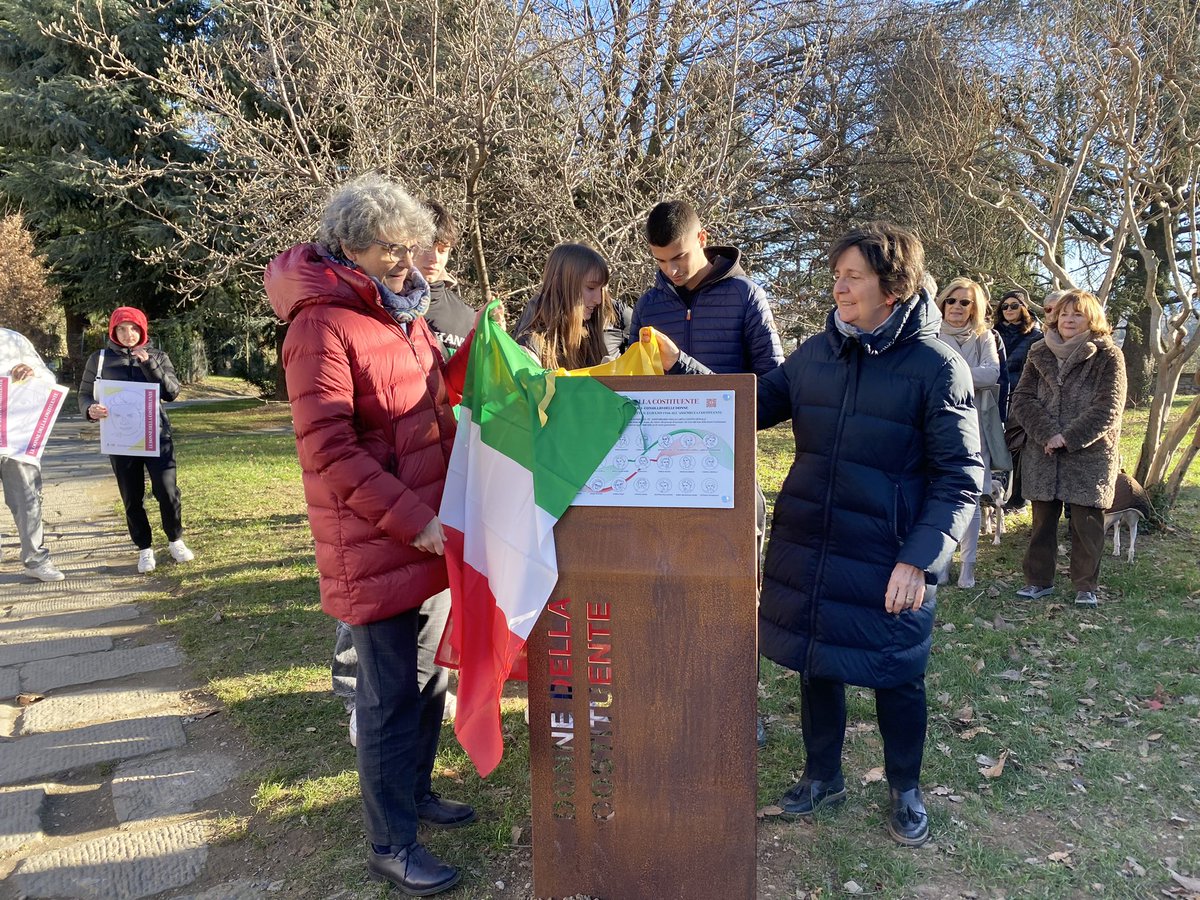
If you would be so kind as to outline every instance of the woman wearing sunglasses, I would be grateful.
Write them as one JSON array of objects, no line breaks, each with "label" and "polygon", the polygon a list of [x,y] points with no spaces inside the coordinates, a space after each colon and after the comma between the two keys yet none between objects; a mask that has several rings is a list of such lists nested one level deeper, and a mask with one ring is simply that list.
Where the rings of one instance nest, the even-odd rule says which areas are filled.
[{"label": "woman wearing sunglasses", "polygon": [[[1041,327],[1029,308],[1029,298],[1024,290],[1017,288],[1004,294],[994,316],[993,327],[1003,342],[1006,352],[1009,383],[1014,390],[1019,381],[1031,346],[1044,337]],[[1019,451],[1013,450],[1013,483],[1006,509],[1022,509],[1027,505],[1021,490]]]},{"label": "woman wearing sunglasses", "polygon": [[[1006,448],[999,406],[1000,360],[996,341],[990,330],[986,317],[987,299],[983,287],[972,280],[960,277],[950,282],[938,296],[938,305],[943,315],[939,338],[963,357],[971,371],[983,454],[985,491],[992,484],[992,469],[1011,470],[1011,457]],[[981,519],[980,507],[977,501],[971,522],[961,544],[961,568],[957,586],[967,588],[975,585],[974,569]]]}]

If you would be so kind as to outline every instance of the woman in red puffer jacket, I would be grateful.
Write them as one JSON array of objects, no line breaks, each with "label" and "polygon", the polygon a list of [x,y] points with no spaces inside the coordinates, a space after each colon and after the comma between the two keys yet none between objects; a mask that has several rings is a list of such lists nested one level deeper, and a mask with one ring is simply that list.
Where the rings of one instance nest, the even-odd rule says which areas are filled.
[{"label": "woman in red puffer jacket", "polygon": [[325,612],[349,624],[359,661],[356,708],[359,774],[369,841],[368,868],[371,878],[391,881],[407,892],[423,897],[451,887],[460,878],[457,869],[438,860],[416,840],[418,821],[437,827],[458,827],[475,819],[472,807],[440,798],[430,789],[448,679],[433,661],[448,610],[447,574],[442,556],[443,534],[438,514],[455,428],[448,380],[461,382],[468,354],[457,353],[450,371],[423,316],[429,305],[429,287],[413,263],[413,252],[433,238],[431,214],[396,183],[368,174],[336,189],[323,213],[318,242],[292,247],[269,264],[263,281],[275,312],[289,324],[283,359]]}]

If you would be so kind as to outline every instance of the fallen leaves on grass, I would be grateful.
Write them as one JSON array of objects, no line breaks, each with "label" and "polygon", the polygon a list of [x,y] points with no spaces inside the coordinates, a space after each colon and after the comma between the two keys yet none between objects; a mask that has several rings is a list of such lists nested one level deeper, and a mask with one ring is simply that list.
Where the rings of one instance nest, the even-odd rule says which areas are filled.
[{"label": "fallen leaves on grass", "polygon": [[989,757],[982,755],[977,756],[976,761],[981,767],[980,774],[987,778],[992,779],[999,778],[1002,774],[1009,756],[1009,750],[1004,749],[997,760],[993,760]]},{"label": "fallen leaves on grass", "polygon": [[1074,868],[1075,863],[1071,858],[1070,851],[1056,851],[1047,855],[1047,859],[1052,862],[1060,863],[1068,868]]},{"label": "fallen leaves on grass", "polygon": [[1131,875],[1138,878],[1145,877],[1147,873],[1146,869],[1133,857],[1126,857],[1121,871],[1123,875],[1127,876]]},{"label": "fallen leaves on grass", "polygon": [[984,726],[977,726],[966,730],[959,734],[960,739],[965,741],[972,739],[980,734],[985,734],[990,735],[995,734],[991,730]]},{"label": "fallen leaves on grass", "polygon": [[756,814],[757,818],[772,817],[783,815],[784,810],[777,805],[772,804],[763,807],[758,810]]},{"label": "fallen leaves on grass", "polygon": [[885,773],[884,767],[874,767],[866,772],[862,777],[861,784],[865,785],[871,783],[884,781]]},{"label": "fallen leaves on grass", "polygon": [[1191,877],[1182,875],[1171,869],[1168,869],[1171,879],[1188,891],[1200,892],[1200,878]]}]

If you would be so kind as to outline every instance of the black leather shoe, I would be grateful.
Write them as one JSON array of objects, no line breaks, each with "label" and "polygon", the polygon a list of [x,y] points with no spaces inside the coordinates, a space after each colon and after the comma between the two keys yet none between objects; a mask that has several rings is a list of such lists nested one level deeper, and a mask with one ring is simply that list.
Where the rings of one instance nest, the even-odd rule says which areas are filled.
[{"label": "black leather shoe", "polygon": [[891,838],[901,845],[912,847],[918,847],[926,843],[929,839],[928,817],[919,787],[906,791],[890,790],[891,804],[891,812],[887,824],[887,831]]},{"label": "black leather shoe", "polygon": [[389,881],[408,895],[418,897],[430,896],[446,890],[457,884],[461,876],[458,869],[439,860],[420,843],[414,842],[395,853],[380,854],[370,850],[368,856],[368,874],[370,879],[377,882]]},{"label": "black leather shoe", "polygon": [[418,818],[421,823],[435,828],[450,829],[464,826],[476,821],[476,813],[470,805],[442,798],[433,791],[416,800],[416,807]]},{"label": "black leather shoe", "polygon": [[843,776],[839,773],[835,778],[825,781],[811,779],[806,776],[789,790],[777,804],[783,811],[782,818],[809,818],[816,810],[837,805],[844,801],[846,794]]}]

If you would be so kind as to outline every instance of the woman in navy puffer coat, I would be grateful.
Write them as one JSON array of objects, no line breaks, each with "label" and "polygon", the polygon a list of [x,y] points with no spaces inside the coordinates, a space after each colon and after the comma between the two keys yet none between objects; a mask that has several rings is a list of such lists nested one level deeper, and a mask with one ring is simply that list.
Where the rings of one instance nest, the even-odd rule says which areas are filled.
[{"label": "woman in navy puffer coat", "polygon": [[982,465],[971,375],[962,359],[938,340],[940,316],[927,292],[917,290],[924,268],[923,248],[914,234],[877,222],[845,235],[830,254],[837,308],[830,313],[825,331],[804,342],[780,367],[758,381],[758,428],[792,419],[796,456],[775,506],[760,603],[760,651],[771,660],[802,673],[802,721],[807,757],[803,779],[778,802],[787,815],[803,817],[845,798],[840,756],[846,721],[844,684],[873,687],[893,805],[887,831],[899,843],[916,846],[928,840],[927,818],[918,786],[926,723],[924,676],[931,643],[936,573],[946,566],[967,526],[982,486]]}]

